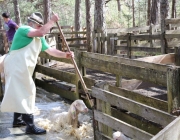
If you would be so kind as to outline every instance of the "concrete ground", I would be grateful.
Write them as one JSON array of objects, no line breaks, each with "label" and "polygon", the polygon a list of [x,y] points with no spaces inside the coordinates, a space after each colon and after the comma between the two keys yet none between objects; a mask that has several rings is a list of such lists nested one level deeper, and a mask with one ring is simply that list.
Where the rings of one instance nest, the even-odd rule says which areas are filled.
[{"label": "concrete ground", "polygon": [[[25,127],[19,127],[13,128],[12,125],[13,117],[13,113],[5,113],[0,111],[0,140],[49,140],[46,138],[46,134],[42,135],[26,135],[25,132],[25,128],[27,127],[23,126]],[[41,93],[39,92],[43,92],[37,89],[37,95]],[[38,96],[36,99],[37,100],[39,100]],[[1,105],[1,101],[0,99],[0,103]]]}]

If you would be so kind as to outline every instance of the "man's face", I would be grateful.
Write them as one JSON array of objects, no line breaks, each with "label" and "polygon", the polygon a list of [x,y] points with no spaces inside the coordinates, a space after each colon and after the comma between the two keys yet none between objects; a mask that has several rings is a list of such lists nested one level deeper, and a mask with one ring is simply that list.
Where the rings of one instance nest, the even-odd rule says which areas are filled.
[{"label": "man's face", "polygon": [[42,26],[36,23],[31,22],[29,25],[33,28],[36,29],[38,29]]},{"label": "man's face", "polygon": [[3,19],[6,23],[8,20],[8,18],[3,17]]}]

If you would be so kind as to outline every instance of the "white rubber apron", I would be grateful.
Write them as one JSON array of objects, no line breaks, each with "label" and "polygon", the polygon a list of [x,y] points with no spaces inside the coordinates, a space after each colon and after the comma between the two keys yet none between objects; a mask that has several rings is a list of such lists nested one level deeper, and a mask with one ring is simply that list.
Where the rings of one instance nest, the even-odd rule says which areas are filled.
[{"label": "white rubber apron", "polygon": [[1,106],[1,111],[4,112],[10,112],[25,113],[30,114],[34,112],[35,100],[36,92],[36,88],[33,80],[32,77],[33,72],[36,65],[38,56],[41,50],[42,46],[40,38],[35,37],[33,40],[30,44],[23,48],[18,50],[14,50],[9,53],[6,57],[4,61],[5,84],[5,92]]}]

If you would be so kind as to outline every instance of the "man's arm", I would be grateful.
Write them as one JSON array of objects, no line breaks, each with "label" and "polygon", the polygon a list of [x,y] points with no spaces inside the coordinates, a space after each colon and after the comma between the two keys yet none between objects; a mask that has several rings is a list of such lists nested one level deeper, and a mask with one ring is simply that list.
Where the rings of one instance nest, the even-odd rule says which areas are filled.
[{"label": "man's arm", "polygon": [[45,34],[49,32],[50,28],[52,28],[55,22],[57,22],[59,19],[57,15],[58,14],[54,14],[51,18],[49,22],[48,22],[44,25],[38,29],[31,30],[28,34],[28,37],[41,37],[45,35]]},{"label": "man's arm", "polygon": [[16,31],[19,27],[17,24],[15,27]]},{"label": "man's arm", "polygon": [[52,48],[50,47],[49,49],[45,50],[45,52],[52,56],[60,58],[64,58],[71,59],[69,58],[74,57],[74,53],[72,52],[63,52],[58,50],[54,48]]}]

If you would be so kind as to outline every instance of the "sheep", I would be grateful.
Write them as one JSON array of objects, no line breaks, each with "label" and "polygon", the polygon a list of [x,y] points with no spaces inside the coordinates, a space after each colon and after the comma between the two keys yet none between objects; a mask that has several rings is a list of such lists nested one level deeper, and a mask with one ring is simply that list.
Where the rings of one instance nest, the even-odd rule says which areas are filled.
[{"label": "sheep", "polygon": [[88,113],[88,109],[84,103],[83,100],[78,100],[80,99],[76,100],[71,104],[69,109],[68,112],[64,112],[56,114],[53,117],[54,122],[53,124],[53,128],[56,132],[59,128],[63,128],[66,125],[72,125],[73,128],[77,128],[78,126],[78,114],[82,112],[86,113],[87,111]]},{"label": "sheep", "polygon": [[113,133],[113,140],[131,140],[131,139],[125,136],[122,132],[118,131],[117,131]]}]

